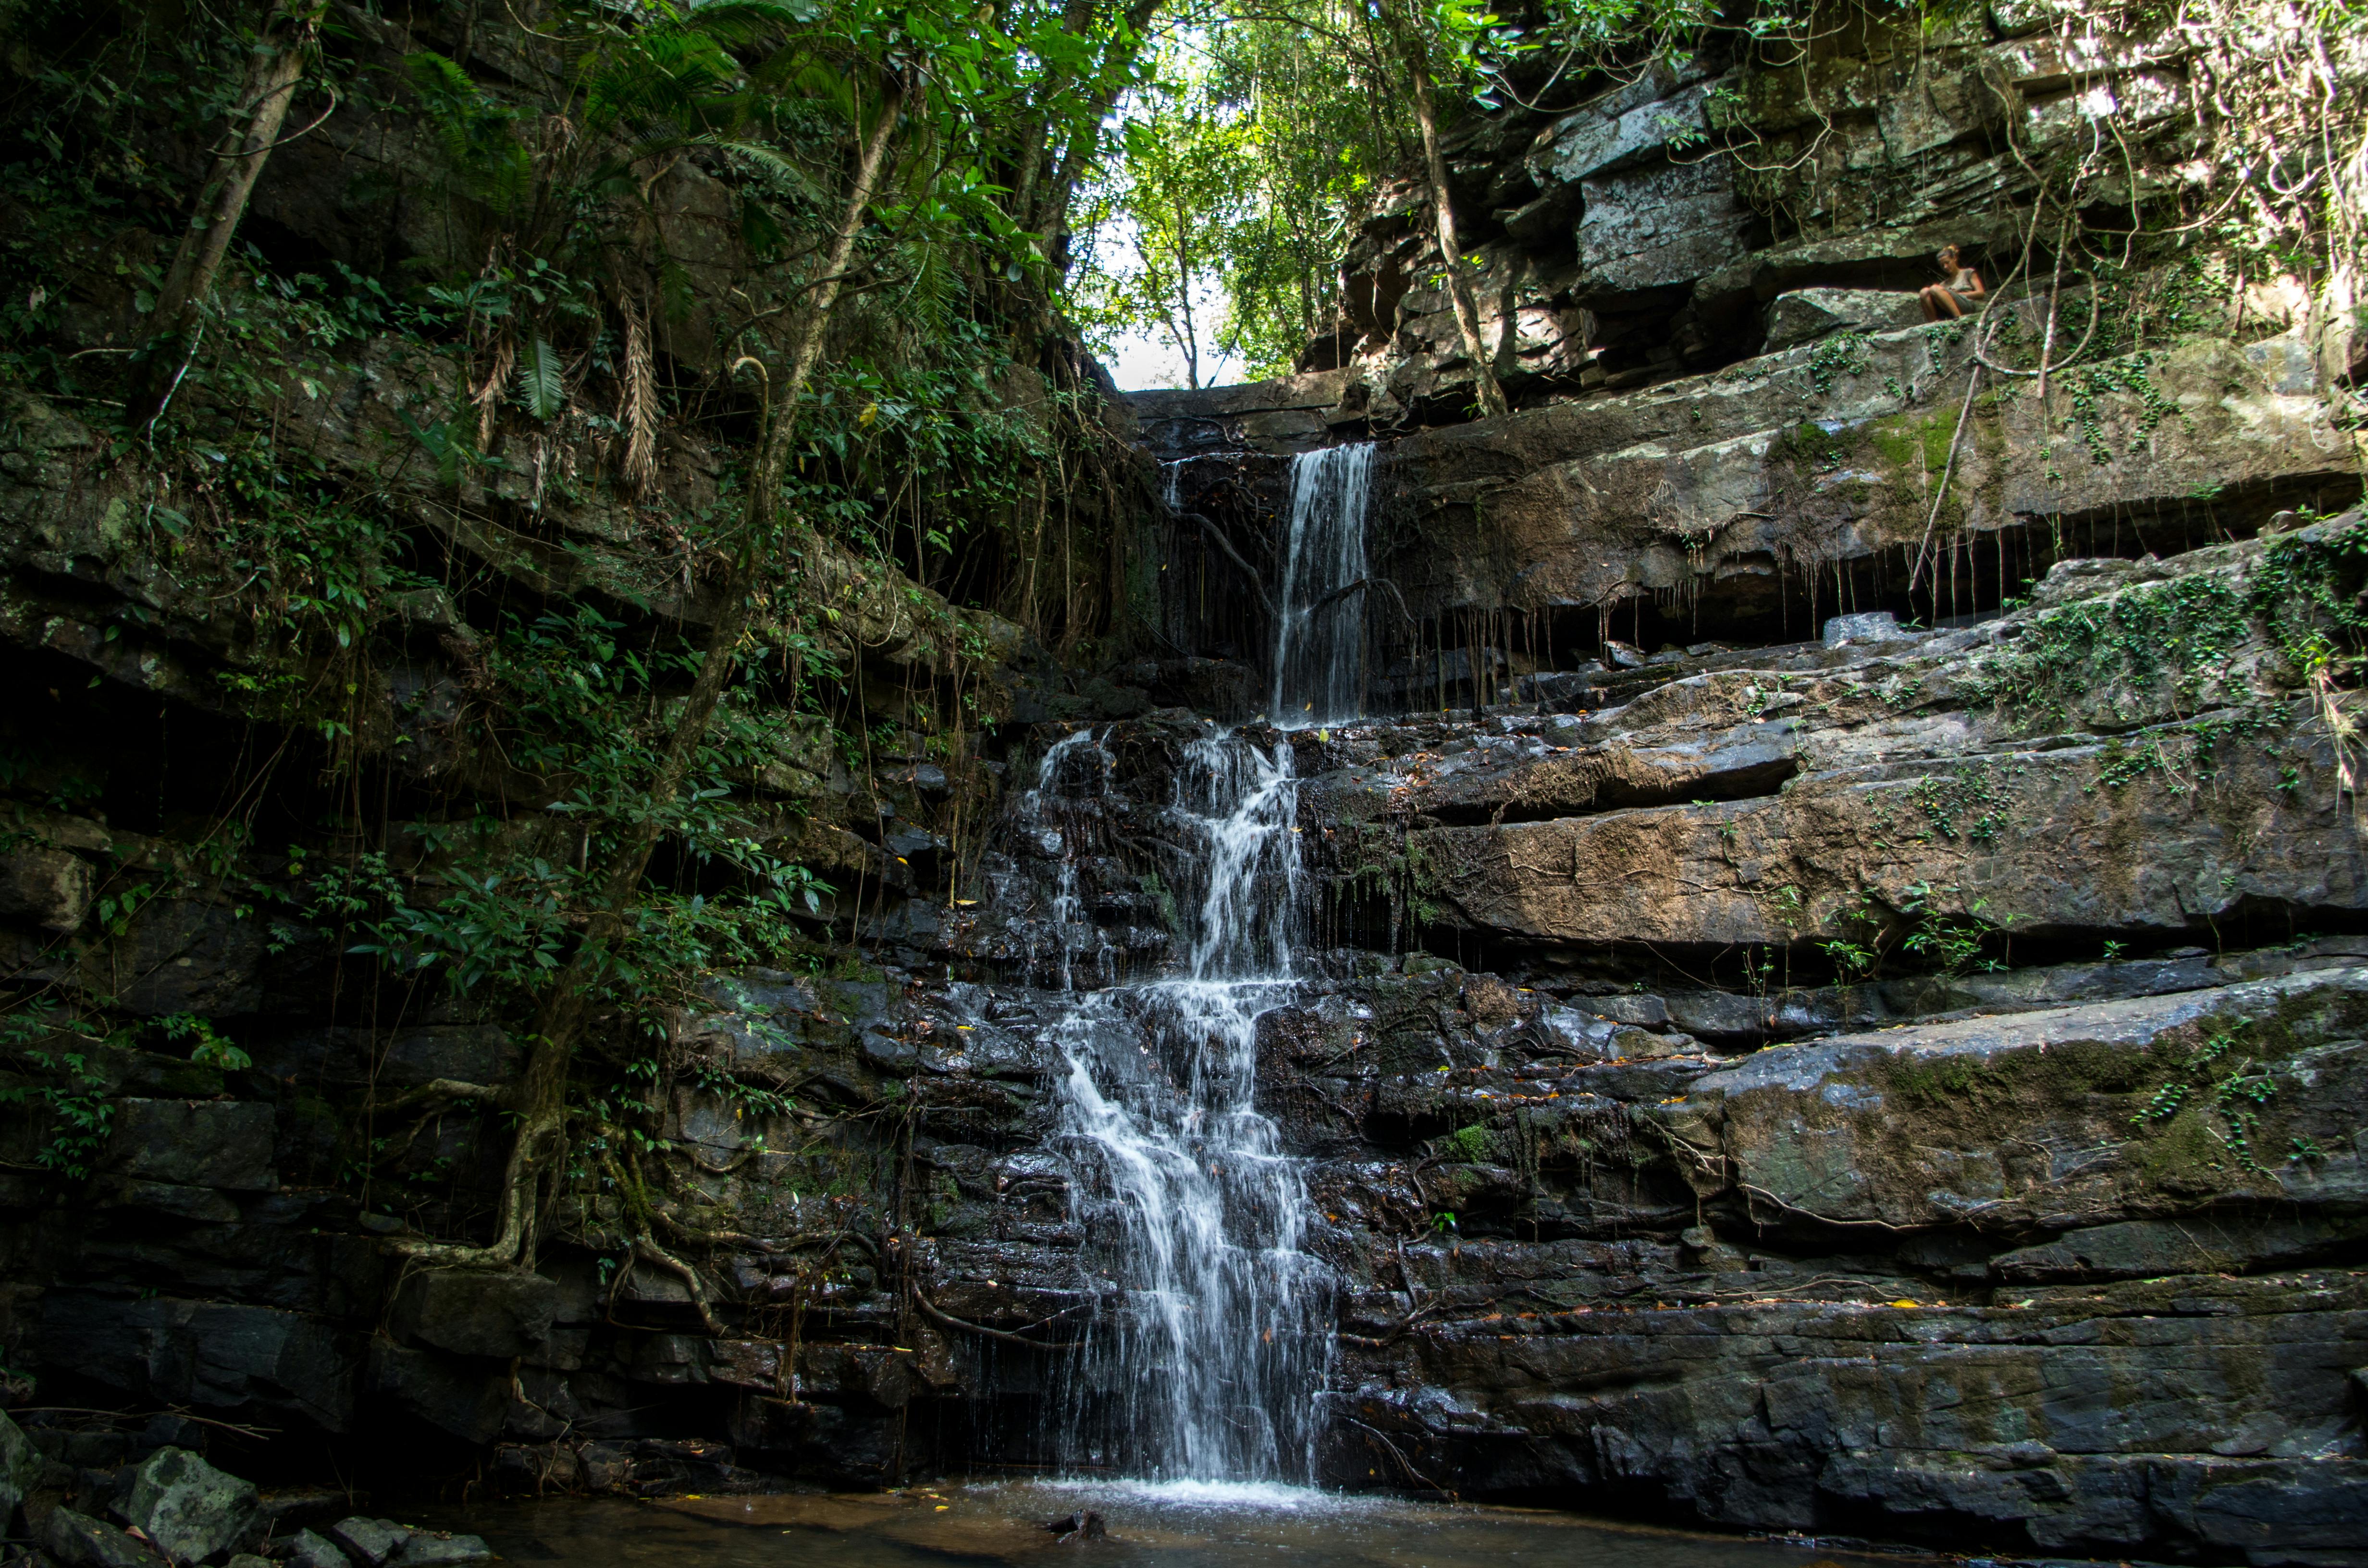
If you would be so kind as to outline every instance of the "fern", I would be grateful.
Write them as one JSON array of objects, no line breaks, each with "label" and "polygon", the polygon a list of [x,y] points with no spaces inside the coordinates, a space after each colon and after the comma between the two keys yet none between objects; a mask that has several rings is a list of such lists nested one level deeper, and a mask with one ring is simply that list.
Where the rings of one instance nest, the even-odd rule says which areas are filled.
[{"label": "fern", "polygon": [[539,420],[552,420],[564,409],[566,401],[560,358],[544,336],[537,334],[518,358],[518,366],[521,399],[529,413]]}]

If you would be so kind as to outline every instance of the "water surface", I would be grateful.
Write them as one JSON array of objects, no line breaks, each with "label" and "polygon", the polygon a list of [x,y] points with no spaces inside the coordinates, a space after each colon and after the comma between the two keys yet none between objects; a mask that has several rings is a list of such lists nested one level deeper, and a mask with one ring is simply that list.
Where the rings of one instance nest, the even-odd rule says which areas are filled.
[{"label": "water surface", "polygon": [[[435,1524],[480,1533],[509,1561],[605,1568],[938,1568],[952,1563],[1010,1564],[1017,1568],[1062,1568],[1088,1562],[1105,1568],[1503,1568],[1526,1562],[1552,1568],[1854,1568],[1919,1561],[1837,1552],[1828,1548],[1618,1524],[1552,1511],[1350,1497],[1261,1483],[1120,1483],[950,1484],[877,1494],[694,1497],[651,1502],[555,1499],[440,1511]],[[1103,1515],[1108,1539],[1062,1540],[1044,1525],[1083,1508]]]}]

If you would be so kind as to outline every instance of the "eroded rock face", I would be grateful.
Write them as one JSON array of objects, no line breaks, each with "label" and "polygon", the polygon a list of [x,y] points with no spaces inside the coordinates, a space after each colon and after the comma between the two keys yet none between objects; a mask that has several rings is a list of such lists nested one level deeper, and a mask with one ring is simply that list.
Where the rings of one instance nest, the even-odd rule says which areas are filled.
[{"label": "eroded rock face", "polygon": [[[2357,1119],[2340,1102],[2360,1092],[2357,1019],[2368,1001],[2368,972],[2341,970],[2168,998],[1911,1028],[1767,1050],[1630,1112],[1650,1127],[1713,1222],[1662,1254],[1625,1259],[1623,1290],[1583,1295],[1519,1262],[1533,1244],[1498,1239],[1416,1254],[1435,1299],[1487,1303],[1486,1315],[1349,1357],[1364,1374],[1343,1396],[1423,1434],[1449,1471],[1471,1485],[1601,1492],[1643,1483],[1728,1522],[1813,1528],[1863,1505],[1899,1528],[1952,1521],[2005,1527],[2039,1550],[2103,1553],[2172,1540],[2197,1551],[2332,1549],[2363,1517],[2350,1366],[2368,1328],[2359,1275],[2340,1270],[2235,1277],[2237,1270],[2357,1253]],[[2235,1137],[2198,1105],[2164,1099],[2230,1036],[2262,1052],[2237,1081],[2261,1085],[2261,1115]],[[1810,1236],[1841,1250],[1826,1271],[1801,1255]],[[1363,1309],[1375,1324],[1405,1310],[1391,1291]],[[2061,1240],[2000,1251],[2000,1243],[2036,1231]],[[1538,1099],[1536,1083],[1504,1085],[1515,1101]],[[2307,1146],[2333,1152],[2302,1162],[2281,1152]],[[2271,1524],[2257,1502],[2283,1499]]]},{"label": "eroded rock face", "polygon": [[[2105,367],[2071,406],[1977,376],[1964,331],[1914,323],[1932,246],[2003,243],[2022,177],[1987,140],[2008,113],[2049,145],[2079,84],[2157,94],[2126,60],[2057,60],[2005,3],[1899,50],[1840,49],[1815,65],[1846,104],[1804,176],[1817,238],[1766,229],[1724,161],[1672,145],[1748,81],[1709,58],[1542,120],[1477,122],[1454,152],[1488,270],[1480,294],[1519,412],[1460,424],[1469,382],[1410,187],[1385,192],[1349,257],[1349,321],[1294,378],[1135,401],[1206,548],[1167,575],[1215,608],[1101,672],[1050,670],[995,618],[948,608],[817,541],[812,564],[885,685],[931,668],[956,621],[995,657],[996,752],[945,756],[906,732],[860,787],[825,726],[784,720],[746,778],[771,846],[839,887],[806,913],[861,940],[829,969],[719,971],[666,1024],[671,1065],[650,1117],[677,1164],[590,1172],[526,1274],[407,1270],[381,1248],[418,1221],[482,1230],[507,1150],[498,1115],[461,1108],[416,1122],[408,1206],[363,1201],[337,1174],[373,1098],[515,1081],[521,1034],[448,998],[378,1021],[331,1009],[353,971],[182,869],[189,846],[108,826],[71,798],[28,807],[0,860],[0,949],[20,983],[104,992],[131,1017],[233,1019],[247,1068],[109,1041],[87,1067],[112,1116],[67,1209],[14,1121],[0,1153],[0,1326],[26,1368],[101,1402],[191,1406],[537,1491],[722,1491],[800,1475],[848,1486],[1035,1457],[1080,1385],[1071,1335],[1127,1312],[1057,1155],[1063,1022],[1086,992],[1175,965],[1192,886],[1167,813],[1182,754],[1224,722],[1293,755],[1307,886],[1298,983],[1258,1021],[1258,1103],[1306,1165],[1309,1241],[1338,1289],[1320,1479],[2049,1552],[2356,1567],[2368,1520],[2361,1425],[2368,1293],[2368,893],[2346,690],[2313,680],[2310,637],[2357,638],[2362,528],[2275,515],[2357,494],[2358,454],[2283,320],[2229,316]],[[0,639],[176,714],[238,717],[222,679],[264,656],[142,554],[128,497],[84,482],[99,439],[70,409],[17,397],[0,564],[33,588],[0,603]],[[1258,579],[1282,452],[1393,432],[1373,529],[1370,721],[1282,735],[1264,728]],[[603,502],[559,507],[530,549],[471,530],[438,501],[436,536],[520,592],[640,597],[690,624],[715,608]],[[404,659],[359,697],[361,744],[422,782],[460,770],[470,628],[449,595],[423,589],[398,616]],[[450,368],[371,362],[299,432],[336,469],[362,472],[405,397],[450,398]],[[365,1516],[295,1540],[312,1568],[468,1561],[473,1546]],[[666,243],[711,298],[735,257],[707,175],[668,172]],[[1108,775],[1067,789],[1060,844],[1014,808],[1046,748],[1090,723]],[[68,941],[120,869],[165,883],[112,962]],[[44,1514],[52,1555],[110,1565],[134,1543],[83,1495]],[[81,1438],[36,1426],[18,1465],[0,1417],[0,1511]],[[705,1286],[626,1244],[627,1193]],[[259,210],[327,244],[322,213],[267,189]],[[509,472],[464,479],[466,510],[521,501]],[[562,824],[504,828],[563,862],[583,847]],[[1773,135],[1811,136],[1796,104],[1753,103]],[[434,214],[403,207],[404,243],[435,255]],[[327,177],[294,147],[291,191]]]},{"label": "eroded rock face", "polygon": [[[2326,719],[2288,655],[2306,629],[2280,606],[2350,602],[2355,521],[2157,561],[2068,562],[2038,585],[2033,604],[1970,627],[1642,657],[1479,716],[1398,716],[1242,742],[1292,749],[1309,892],[1298,983],[1258,1021],[1258,1105],[1306,1165],[1309,1234],[1338,1304],[1320,1476],[1345,1486],[1425,1483],[1600,1508],[1677,1508],[1724,1526],[1866,1531],[2055,1553],[2336,1562],[2363,1526],[2356,1369],[2366,1361],[2368,940],[2358,937],[2360,853]],[[251,1185],[302,1153],[306,1124],[291,1098],[251,1130],[263,1093],[130,1056],[114,1069],[154,1107],[126,1120],[109,1201],[66,1254],[83,1278],[30,1303],[40,1367],[131,1393],[492,1452],[487,1472],[515,1489],[723,1490],[793,1471],[848,1483],[1041,1452],[1060,1402],[1110,1393],[1063,1382],[1067,1329],[1124,1311],[1054,1153],[1064,1021],[1087,991],[1172,963],[1192,884],[1167,812],[1185,754],[1216,726],[1173,710],[1097,724],[1098,762],[993,838],[977,903],[897,935],[939,968],[720,975],[677,1029],[698,1059],[784,1088],[782,1104],[694,1077],[671,1089],[665,1130],[701,1172],[666,1199],[710,1244],[712,1332],[677,1275],[548,1248],[536,1278],[431,1270],[393,1281],[361,1223],[328,1200]],[[866,1181],[817,1193],[788,1151],[891,1105],[910,1142],[843,1145],[850,1169],[896,1168],[901,1220]],[[501,1032],[428,1023],[390,1037],[404,1076],[507,1072]],[[364,1040],[294,1036],[287,1061],[330,1085]],[[134,1300],[103,1277],[135,1266],[191,1281],[186,1291]],[[659,1404],[675,1431],[636,1429],[635,1409]]]},{"label": "eroded rock face", "polygon": [[[2086,35],[2068,46],[1992,12],[1911,33],[1877,19],[1789,74],[1698,55],[1680,69],[1658,67],[1552,118],[1517,109],[1473,118],[1456,132],[1451,163],[1485,335],[1517,410],[1510,419],[1473,419],[1472,371],[1441,287],[1425,196],[1413,181],[1384,188],[1344,263],[1344,320],[1296,375],[1247,386],[1133,394],[1148,441],[1166,458],[1226,459],[1273,503],[1282,482],[1261,460],[1346,440],[1388,441],[1371,556],[1405,613],[1375,626],[1373,704],[1414,706],[1418,676],[1432,676],[1440,705],[1497,700],[1474,662],[1565,675],[1618,636],[1652,652],[1713,640],[1762,644],[1812,636],[1834,614],[1882,609],[1930,622],[1986,612],[2060,560],[2177,551],[2253,532],[2285,508],[2339,512],[2361,494],[2357,437],[2328,420],[2322,368],[2288,289],[2223,288],[2226,301],[2164,332],[2143,325],[2139,297],[2188,289],[2180,260],[2122,287],[1994,295],[1973,317],[1926,324],[1916,294],[1950,243],[1998,289],[2018,273],[2032,176],[1999,139],[2027,150],[2089,134],[2107,104],[2135,158],[2178,163],[2180,66],[2145,37]],[[2054,323],[2094,345],[2077,370],[2046,381],[1979,365],[1981,345],[2039,339]],[[1163,629],[1190,653],[1232,653],[1228,625]],[[1223,522],[1253,567],[1264,559],[1244,519]],[[1214,554],[1195,574],[1253,590]]]}]

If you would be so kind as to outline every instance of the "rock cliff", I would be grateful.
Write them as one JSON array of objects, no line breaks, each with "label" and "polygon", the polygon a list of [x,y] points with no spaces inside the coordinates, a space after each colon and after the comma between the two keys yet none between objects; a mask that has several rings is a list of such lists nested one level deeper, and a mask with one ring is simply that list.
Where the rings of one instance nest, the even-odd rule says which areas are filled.
[{"label": "rock cliff", "polygon": [[[1255,1021],[1256,1102],[1303,1173],[1323,1302],[1316,1480],[2034,1553],[2344,1568],[2368,1563],[2368,868],[2352,672],[2368,646],[2368,528],[2340,375],[2280,286],[2206,251],[2000,298],[1969,324],[1917,324],[1922,258],[1952,241],[2001,278],[2029,269],[2030,156],[2076,144],[2101,92],[2169,156],[2179,63],[2144,39],[2066,61],[2041,7],[2001,5],[1924,28],[1868,24],[1827,40],[1793,87],[1710,54],[1543,110],[1474,117],[1453,151],[1512,415],[1460,420],[1468,381],[1412,185],[1385,190],[1346,256],[1349,314],[1288,381],[1086,407],[1087,570],[1056,597],[1113,606],[1099,666],[814,534],[797,544],[830,613],[762,627],[768,658],[842,653],[846,725],[752,701],[737,826],[828,881],[765,962],[726,941],[581,1097],[585,1143],[547,1202],[530,1269],[437,1267],[404,1244],[490,1230],[525,1022],[381,963],[404,890],[467,910],[459,846],[489,836],[563,868],[587,848],[486,696],[502,628],[584,608],[637,649],[717,613],[681,535],[594,483],[590,428],[496,470],[427,472],[413,415],[470,368],[370,344],[288,415],[314,471],[366,489],[446,563],[347,629],[370,658],[346,662],[240,617],[171,528],[190,473],[114,450],[71,402],[10,388],[0,485],[0,664],[14,679],[0,854],[0,967],[14,1000],[0,1187],[0,1343],[47,1405],[191,1408],[285,1435],[219,1440],[250,1474],[364,1460],[426,1483],[475,1474],[513,1491],[703,1489],[1058,1462],[1064,1412],[1125,1403],[1090,1335],[1133,1312],[1064,1139],[1078,999],[1178,965],[1212,871],[1176,834],[1179,779],[1220,732],[1285,757],[1295,802],[1294,981]],[[1288,459],[1342,437],[1383,439],[1368,534],[1362,719],[1269,728]],[[33,1426],[41,1458],[6,1454],[8,1485],[71,1523],[89,1471],[199,1437]],[[290,160],[256,210],[361,267],[322,157]],[[689,162],[682,251],[705,309],[745,260]],[[2043,389],[2013,359],[2064,322],[2105,321],[2097,353]],[[688,433],[666,448],[686,510],[715,502],[724,459]],[[357,778],[373,781],[373,858],[315,827]],[[1054,335],[1005,389],[1076,392],[1093,377]],[[290,759],[264,800],[212,800],[261,751]],[[429,204],[395,204],[383,246],[433,252]],[[73,343],[99,349],[130,305],[97,284]],[[359,157],[402,129],[357,110],[324,145]],[[1136,434],[1170,466],[1170,504],[1116,440]],[[1042,767],[1084,727],[1095,767]]]}]

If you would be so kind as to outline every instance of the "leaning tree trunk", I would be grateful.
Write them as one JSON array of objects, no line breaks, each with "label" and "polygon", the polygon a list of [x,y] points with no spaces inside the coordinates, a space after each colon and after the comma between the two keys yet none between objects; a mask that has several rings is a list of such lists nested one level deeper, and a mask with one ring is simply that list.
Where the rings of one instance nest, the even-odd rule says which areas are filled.
[{"label": "leaning tree trunk", "polygon": [[554,980],[536,1017],[525,1074],[507,1103],[518,1120],[501,1198],[496,1237],[487,1246],[427,1242],[396,1244],[407,1255],[447,1265],[509,1265],[531,1251],[535,1190],[564,1135],[566,1082],[575,1049],[596,1014],[604,963],[622,937],[669,810],[681,796],[708,726],[724,691],[749,618],[755,578],[775,529],[778,497],[794,432],[798,399],[816,363],[905,101],[905,84],[893,82],[860,152],[841,219],[814,285],[814,296],[793,334],[786,379],[768,393],[766,420],[718,615],[692,687],[647,790],[641,818],[630,825],[606,869],[577,949]]},{"label": "leaning tree trunk", "polygon": [[245,120],[233,149],[218,155],[165,278],[127,403],[127,415],[133,425],[151,421],[160,413],[178,379],[187,342],[282,126],[302,72],[306,41],[302,26],[282,7],[274,10],[250,62],[233,121]]},{"label": "leaning tree trunk", "polygon": [[1481,334],[1475,305],[1463,267],[1451,188],[1440,143],[1435,92],[1417,19],[1391,6],[1388,11],[1390,28],[1409,82],[1423,149],[1426,173],[1433,205],[1441,261],[1459,331],[1474,370],[1475,393],[1484,415],[1506,415],[1509,408]]}]

